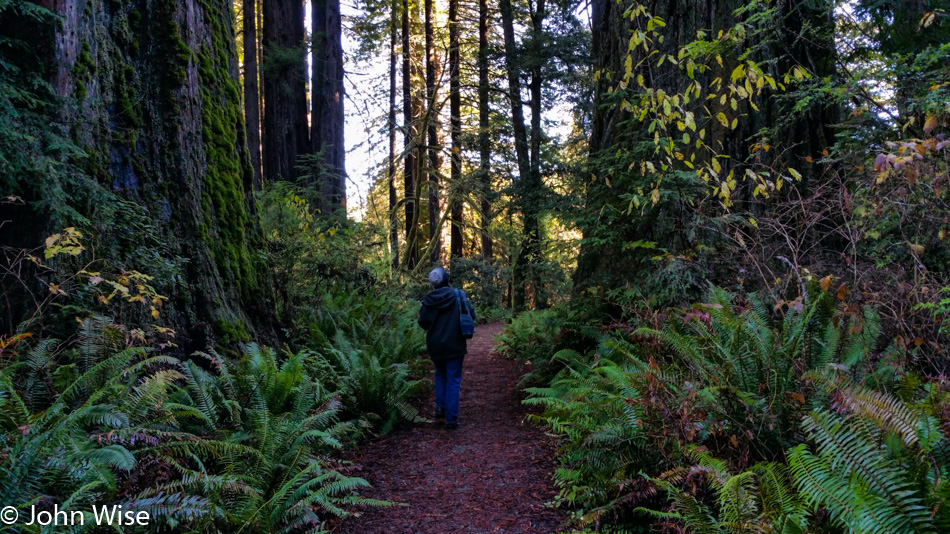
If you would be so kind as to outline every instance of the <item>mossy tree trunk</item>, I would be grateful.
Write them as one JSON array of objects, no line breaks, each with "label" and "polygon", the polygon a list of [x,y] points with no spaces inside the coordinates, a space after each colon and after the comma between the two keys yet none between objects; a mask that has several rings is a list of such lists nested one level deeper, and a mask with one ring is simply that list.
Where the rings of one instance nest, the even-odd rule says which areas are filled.
[{"label": "mossy tree trunk", "polygon": [[254,180],[247,145],[236,52],[232,3],[227,0],[126,0],[110,2],[81,2],[59,0],[49,6],[62,20],[55,34],[53,87],[63,100],[62,119],[68,123],[75,141],[86,152],[80,166],[121,199],[117,205],[97,206],[92,215],[103,222],[111,211],[110,225],[99,228],[103,248],[124,269],[136,269],[155,276],[159,289],[170,297],[171,308],[164,315],[170,323],[190,328],[179,332],[179,343],[186,348],[214,342],[214,334],[247,337],[250,317],[264,320],[269,314],[265,271],[251,251],[258,247],[260,238],[252,192]]}]

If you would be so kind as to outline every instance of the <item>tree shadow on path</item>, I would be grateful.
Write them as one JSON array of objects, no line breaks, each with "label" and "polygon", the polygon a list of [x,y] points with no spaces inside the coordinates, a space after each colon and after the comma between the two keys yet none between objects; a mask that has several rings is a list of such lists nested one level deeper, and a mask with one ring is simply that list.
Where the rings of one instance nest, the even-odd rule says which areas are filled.
[{"label": "tree shadow on path", "polygon": [[[459,428],[453,431],[436,424],[420,424],[400,430],[364,447],[356,461],[361,475],[374,486],[364,496],[409,504],[387,508],[361,510],[361,516],[344,520],[340,532],[351,534],[432,534],[465,533],[546,534],[557,531],[564,519],[564,513],[543,506],[554,498],[556,492],[549,479],[555,464],[553,460],[554,444],[541,430],[523,422],[527,409],[521,405],[517,384],[523,372],[522,364],[493,355],[494,338],[503,328],[502,323],[478,326],[474,339],[470,340],[463,372]],[[422,416],[434,418],[432,392],[423,401]]]}]

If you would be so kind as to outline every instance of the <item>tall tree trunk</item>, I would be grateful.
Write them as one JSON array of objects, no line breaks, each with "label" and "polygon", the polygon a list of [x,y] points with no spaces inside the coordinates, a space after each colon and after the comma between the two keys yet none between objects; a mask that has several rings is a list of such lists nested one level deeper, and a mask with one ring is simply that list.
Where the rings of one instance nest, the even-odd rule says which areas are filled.
[{"label": "tall tree trunk", "polygon": [[331,214],[345,207],[346,199],[345,164],[343,63],[340,0],[313,0],[312,17],[313,39],[311,117],[312,126],[311,147],[313,153],[321,155],[322,168],[318,182],[321,192],[321,208],[324,214]]},{"label": "tall tree trunk", "polygon": [[[94,178],[126,203],[140,207],[143,214],[152,214],[148,237],[138,234],[137,209],[127,211],[134,218],[115,221],[121,231],[101,234],[103,259],[109,262],[127,260],[117,251],[125,247],[115,239],[144,239],[176,272],[175,280],[156,280],[156,289],[170,298],[162,309],[161,322],[178,330],[175,340],[186,353],[217,344],[213,336],[226,334],[221,326],[254,332],[250,319],[269,320],[266,269],[253,251],[261,246],[261,237],[254,219],[253,173],[248,152],[241,95],[233,6],[231,0],[171,0],[160,2],[136,2],[142,22],[135,41],[115,38],[116,33],[130,31],[128,5],[114,2],[57,2],[51,6],[59,20],[43,25],[51,33],[49,45],[37,51],[48,63],[51,88],[62,107],[48,111],[69,138],[99,167]],[[80,71],[73,67],[82,55],[96,67]],[[0,23],[7,30],[10,21]]]},{"label": "tall tree trunk", "polygon": [[462,231],[463,205],[460,193],[461,189],[461,148],[460,144],[461,128],[460,62],[458,11],[459,9],[458,0],[450,0],[448,14],[450,45],[449,57],[450,71],[450,122],[452,150],[451,155],[451,185],[456,194],[448,196],[452,199],[452,213],[451,238],[450,251],[453,258],[463,256],[463,235]]},{"label": "tall tree trunk", "polygon": [[243,44],[244,66],[244,90],[245,122],[250,160],[253,170],[253,189],[259,192],[262,188],[260,118],[258,79],[258,50],[256,0],[243,0]]},{"label": "tall tree trunk", "polygon": [[[526,187],[525,182],[531,179],[532,171],[529,155],[529,148],[523,113],[523,106],[521,97],[520,66],[516,61],[517,45],[515,40],[513,14],[510,0],[500,0],[499,6],[502,17],[506,64],[509,87],[509,100],[511,104],[513,129],[519,174],[519,190],[522,197]],[[512,306],[515,311],[524,310],[526,302],[526,278],[530,251],[526,247],[527,241],[523,240],[521,249],[512,270],[512,281],[513,289]],[[524,229],[526,236],[534,224],[533,218],[525,217]]]},{"label": "tall tree trunk", "polygon": [[531,14],[532,26],[531,38],[535,57],[532,63],[530,84],[531,108],[530,173],[522,193],[522,210],[524,221],[524,232],[521,258],[526,262],[526,282],[533,286],[532,294],[535,308],[542,309],[547,307],[547,300],[543,284],[535,268],[543,261],[541,246],[542,239],[540,223],[540,208],[543,201],[543,186],[540,167],[540,149],[543,133],[541,128],[542,104],[542,88],[543,82],[541,70],[542,59],[538,57],[543,49],[541,45],[543,32],[543,22],[546,16],[545,0],[537,0],[535,11]]},{"label": "tall tree trunk", "polygon": [[392,268],[394,272],[399,268],[399,248],[397,207],[398,199],[396,187],[396,105],[397,85],[396,81],[397,71],[397,46],[398,42],[397,27],[397,18],[399,10],[399,4],[397,0],[393,0],[390,24],[389,107],[388,121],[389,137],[389,150],[388,173],[390,232],[390,244],[392,259]]},{"label": "tall tree trunk", "polygon": [[485,261],[491,261],[493,254],[493,242],[489,229],[491,222],[491,162],[490,118],[489,69],[488,61],[489,47],[488,37],[489,21],[488,0],[479,0],[479,42],[478,65],[479,84],[478,89],[479,123],[478,139],[480,155],[480,203],[481,253]]},{"label": "tall tree trunk", "polygon": [[404,127],[404,185],[405,201],[406,249],[405,262],[408,269],[414,268],[418,261],[417,226],[418,222],[419,200],[416,194],[417,163],[418,147],[416,142],[418,133],[416,124],[413,115],[413,107],[411,49],[410,0],[402,0],[402,78]]},{"label": "tall tree trunk", "polygon": [[308,153],[310,149],[307,120],[305,43],[304,6],[301,0],[263,0],[264,21],[263,30],[263,91],[265,100],[263,138],[263,172],[267,181],[296,180],[298,173],[296,168],[299,155]]},{"label": "tall tree trunk", "polygon": [[428,164],[427,168],[428,188],[428,219],[430,246],[430,263],[434,265],[438,264],[441,256],[441,237],[438,224],[440,216],[439,193],[439,154],[438,121],[439,112],[436,103],[436,91],[435,82],[437,61],[434,45],[434,0],[424,0],[425,8],[425,46],[426,62],[425,66],[426,102],[427,109],[425,114],[428,137],[427,142]]}]

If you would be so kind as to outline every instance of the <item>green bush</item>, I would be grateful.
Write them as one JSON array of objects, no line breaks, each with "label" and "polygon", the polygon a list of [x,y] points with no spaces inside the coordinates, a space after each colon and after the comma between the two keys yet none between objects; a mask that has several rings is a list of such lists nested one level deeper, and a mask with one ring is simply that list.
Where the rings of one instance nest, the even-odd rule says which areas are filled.
[{"label": "green bush", "polygon": [[[563,348],[550,360],[563,368],[545,386],[529,388],[526,403],[542,407],[544,412],[530,417],[560,435],[559,466],[554,475],[561,505],[570,506],[579,525],[630,527],[652,521],[678,524],[692,532],[742,532],[747,527],[779,532],[799,532],[830,527],[872,532],[938,531],[942,524],[944,434],[935,431],[945,394],[936,384],[922,390],[916,376],[907,372],[907,353],[880,343],[878,315],[871,309],[836,305],[834,296],[812,284],[804,295],[773,308],[753,294],[743,299],[713,288],[703,303],[669,316],[660,329],[619,327],[587,354]],[[528,351],[548,336],[552,313],[521,317],[507,333],[508,349]]]}]

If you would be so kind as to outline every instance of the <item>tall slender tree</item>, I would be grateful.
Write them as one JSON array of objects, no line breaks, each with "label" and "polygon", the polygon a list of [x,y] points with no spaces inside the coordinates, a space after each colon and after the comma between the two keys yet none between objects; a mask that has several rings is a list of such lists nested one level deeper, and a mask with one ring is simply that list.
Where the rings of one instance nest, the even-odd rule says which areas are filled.
[{"label": "tall slender tree", "polygon": [[448,14],[449,34],[450,103],[451,157],[451,186],[456,193],[448,195],[452,202],[450,251],[452,257],[461,257],[463,253],[463,205],[459,192],[461,188],[462,173],[461,168],[461,152],[462,148],[460,142],[462,125],[461,120],[461,97],[459,27],[458,21],[459,13],[459,0],[449,0],[449,10]]},{"label": "tall slender tree", "polygon": [[[502,18],[505,56],[512,121],[512,127],[514,136],[516,157],[519,174],[519,181],[524,181],[530,176],[531,170],[528,148],[527,132],[525,126],[521,90],[520,67],[516,59],[518,54],[514,31],[514,17],[511,0],[499,0],[499,8]],[[526,301],[525,286],[525,278],[526,258],[523,249],[516,260],[512,270],[512,305],[515,310],[523,310]]]},{"label": "tall slender tree", "polygon": [[399,239],[397,210],[398,200],[396,185],[396,120],[397,76],[397,48],[398,42],[397,19],[399,12],[399,5],[398,0],[393,0],[389,23],[390,39],[389,84],[389,101],[388,122],[389,144],[388,176],[390,231],[390,244],[392,259],[392,267],[395,272],[399,265]]},{"label": "tall slender tree", "polygon": [[410,0],[402,0],[402,78],[404,127],[404,183],[405,203],[406,245],[405,263],[408,268],[414,268],[419,259],[417,239],[418,214],[419,210],[416,184],[417,180],[417,159],[418,151],[417,140],[418,130],[413,115],[414,106],[413,102],[412,83],[413,68],[411,58],[411,5]]},{"label": "tall slender tree", "polygon": [[430,263],[437,264],[441,256],[441,239],[439,225],[440,213],[439,190],[439,159],[438,118],[440,110],[436,102],[436,68],[437,60],[435,48],[435,27],[434,0],[424,0],[425,12],[425,48],[426,60],[425,67],[426,105],[425,122],[427,133],[427,145],[428,163],[427,167],[428,205],[428,212]]},{"label": "tall slender tree", "polygon": [[512,305],[515,310],[523,310],[527,303],[527,288],[529,284],[534,286],[535,305],[544,307],[543,293],[539,289],[540,283],[531,275],[532,265],[540,262],[540,229],[539,198],[542,185],[540,174],[541,110],[541,94],[542,80],[540,68],[541,61],[537,55],[540,50],[542,26],[545,15],[545,0],[538,0],[535,10],[531,12],[532,29],[531,38],[535,57],[531,58],[532,64],[531,70],[532,78],[529,87],[532,98],[532,137],[529,150],[528,134],[525,126],[521,90],[521,65],[517,59],[523,56],[519,51],[514,32],[514,16],[510,0],[500,0],[499,6],[502,17],[506,65],[509,84],[509,100],[511,104],[513,129],[519,174],[519,182],[517,188],[523,223],[523,233],[521,249],[515,261],[512,271],[513,296]]},{"label": "tall slender tree", "polygon": [[[543,261],[541,247],[542,239],[540,221],[540,210],[543,199],[543,186],[540,167],[540,150],[543,134],[541,127],[543,78],[542,78],[543,24],[546,14],[545,0],[536,0],[535,8],[531,15],[531,40],[533,55],[531,66],[531,80],[529,86],[531,100],[530,173],[521,193],[524,224],[523,244],[519,260],[525,263],[524,268],[533,270]],[[532,272],[527,275],[528,280],[533,286],[534,304],[536,308],[546,308],[547,300],[543,285],[537,275]]]},{"label": "tall slender tree", "polygon": [[344,124],[344,76],[342,42],[342,26],[339,0],[314,0],[312,7],[313,42],[311,116],[312,127],[311,142],[313,152],[320,155],[321,165],[319,184],[321,191],[321,209],[328,214],[341,207],[345,208],[346,190]]},{"label": "tall slender tree", "polygon": [[491,154],[490,123],[489,60],[489,19],[488,0],[479,0],[479,29],[478,70],[479,81],[478,90],[479,126],[478,137],[479,153],[480,199],[481,253],[485,261],[491,261],[493,254],[493,242],[489,229],[491,222],[491,196],[492,192],[491,181]]},{"label": "tall slender tree", "polygon": [[260,191],[262,187],[260,116],[260,107],[258,77],[258,49],[256,0],[243,0],[243,26],[244,86],[245,123],[247,134],[247,139],[250,161],[253,168],[253,187],[255,191]]},{"label": "tall slender tree", "polygon": [[263,0],[263,91],[264,95],[263,162],[263,174],[268,181],[297,179],[297,160],[299,155],[308,153],[310,149],[307,120],[305,43],[304,6],[301,0]]}]

